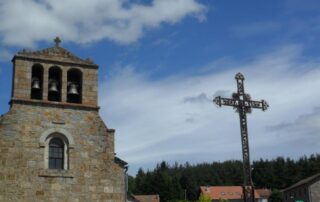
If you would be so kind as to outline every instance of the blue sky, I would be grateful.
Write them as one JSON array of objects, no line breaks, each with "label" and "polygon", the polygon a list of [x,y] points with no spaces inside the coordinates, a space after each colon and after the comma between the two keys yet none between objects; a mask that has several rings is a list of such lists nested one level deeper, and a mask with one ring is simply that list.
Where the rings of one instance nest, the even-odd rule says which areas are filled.
[{"label": "blue sky", "polygon": [[266,1],[182,0],[65,0],[63,4],[52,0],[14,0],[12,1],[0,1],[0,73],[1,82],[0,109],[1,115],[7,111],[11,88],[12,66],[10,60],[16,52],[24,48],[36,50],[52,46],[54,36],[61,36],[62,46],[82,58],[91,57],[99,67],[99,105],[102,107],[100,113],[109,128],[116,128],[116,152],[120,157],[129,162],[131,174],[141,167],[147,169],[155,166],[160,160],[196,163],[206,161],[222,161],[228,159],[241,159],[241,153],[238,117],[231,109],[220,109],[214,106],[211,100],[216,95],[230,96],[236,87],[234,76],[238,71],[243,72],[246,78],[245,87],[254,99],[267,99],[271,108],[265,112],[255,110],[249,117],[249,133],[252,159],[286,156],[293,158],[319,152],[320,144],[320,106],[318,102],[320,97],[317,88],[320,84],[319,36],[320,32],[320,2],[315,0]]}]

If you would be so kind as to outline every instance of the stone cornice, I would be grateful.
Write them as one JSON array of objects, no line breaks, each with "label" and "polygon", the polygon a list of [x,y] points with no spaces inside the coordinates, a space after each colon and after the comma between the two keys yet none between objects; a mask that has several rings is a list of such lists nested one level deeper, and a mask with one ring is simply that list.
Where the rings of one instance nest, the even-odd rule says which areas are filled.
[{"label": "stone cornice", "polygon": [[61,102],[47,101],[39,100],[35,100],[16,98],[12,98],[9,104],[11,105],[14,104],[23,104],[27,105],[40,106],[58,108],[77,109],[83,110],[94,111],[99,111],[100,108],[101,107],[88,105],[71,103]]},{"label": "stone cornice", "polygon": [[16,59],[22,59],[34,61],[47,62],[76,65],[84,67],[94,68],[98,68],[98,65],[94,64],[92,60],[88,58],[89,59],[84,60],[76,56],[67,50],[61,47],[57,46],[49,48],[38,51],[30,51],[24,50],[20,52],[19,52],[13,57],[12,62]]},{"label": "stone cornice", "polygon": [[55,64],[68,65],[77,66],[85,68],[98,69],[98,65],[94,64],[84,64],[75,62],[67,61],[60,61],[53,59],[44,58],[38,57],[32,57],[20,55],[15,55],[12,60],[12,62],[16,60],[17,59],[27,60],[29,61],[45,63]]}]

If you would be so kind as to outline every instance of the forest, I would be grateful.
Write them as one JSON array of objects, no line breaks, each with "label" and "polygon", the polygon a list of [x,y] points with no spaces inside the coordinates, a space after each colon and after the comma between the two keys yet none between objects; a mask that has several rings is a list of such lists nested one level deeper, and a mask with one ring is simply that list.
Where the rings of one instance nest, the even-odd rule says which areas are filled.
[{"label": "forest", "polygon": [[[129,194],[159,194],[161,202],[176,201],[187,199],[189,201],[196,201],[199,197],[199,186],[226,186],[230,185],[241,186],[243,182],[243,171],[242,162],[238,160],[229,160],[222,162],[203,163],[194,165],[189,163],[169,165],[167,162],[161,162],[152,170],[144,171],[141,167],[138,171],[135,177],[129,175],[128,184]],[[252,162],[252,177],[255,188],[268,188],[272,190],[280,190],[290,186],[300,180],[320,172],[320,154],[313,154],[309,156],[304,156],[296,160],[289,158],[279,157],[269,160],[260,159]]]}]

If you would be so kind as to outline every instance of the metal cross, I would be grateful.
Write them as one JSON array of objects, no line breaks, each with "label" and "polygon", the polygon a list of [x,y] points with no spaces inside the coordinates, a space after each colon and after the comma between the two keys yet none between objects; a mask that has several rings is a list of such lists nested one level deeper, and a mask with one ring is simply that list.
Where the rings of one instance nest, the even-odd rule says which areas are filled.
[{"label": "metal cross", "polygon": [[61,39],[58,37],[57,36],[54,40],[56,48],[57,47],[59,47],[60,42],[61,44]]},{"label": "metal cross", "polygon": [[254,202],[255,199],[254,194],[254,189],[252,181],[250,161],[249,152],[248,134],[247,123],[247,119],[246,114],[251,112],[253,107],[254,108],[262,109],[264,112],[269,106],[265,100],[255,101],[251,100],[250,95],[245,93],[244,88],[244,82],[245,78],[241,73],[237,73],[235,77],[237,84],[237,93],[233,93],[231,98],[223,98],[219,96],[213,100],[216,104],[220,106],[224,105],[233,107],[239,114],[240,119],[241,139],[242,144],[243,166],[244,177],[243,192],[244,202]]}]

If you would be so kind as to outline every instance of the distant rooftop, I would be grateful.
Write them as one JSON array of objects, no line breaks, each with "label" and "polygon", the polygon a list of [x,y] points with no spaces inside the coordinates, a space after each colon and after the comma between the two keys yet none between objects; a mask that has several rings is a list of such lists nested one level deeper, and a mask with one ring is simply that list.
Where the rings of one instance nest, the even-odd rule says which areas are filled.
[{"label": "distant rooftop", "polygon": [[[221,198],[226,199],[242,199],[243,197],[242,193],[243,191],[241,186],[201,186],[200,189],[203,194],[210,197],[213,200],[217,200]],[[258,192],[255,189],[255,198],[261,198]]]},{"label": "distant rooftop", "polygon": [[269,189],[255,189],[255,191],[259,194],[261,198],[269,198],[269,197],[271,194],[271,190]]},{"label": "distant rooftop", "polygon": [[160,198],[159,195],[133,195],[134,199],[138,202],[160,202]]}]

